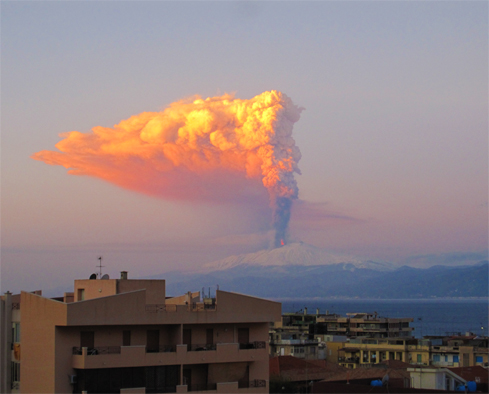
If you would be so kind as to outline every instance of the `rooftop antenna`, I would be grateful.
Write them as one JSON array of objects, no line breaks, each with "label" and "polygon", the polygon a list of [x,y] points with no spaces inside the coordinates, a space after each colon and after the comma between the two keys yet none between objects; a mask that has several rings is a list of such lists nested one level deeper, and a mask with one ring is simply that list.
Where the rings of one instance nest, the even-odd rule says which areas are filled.
[{"label": "rooftop antenna", "polygon": [[102,266],[102,256],[100,256],[98,257],[99,263],[99,265],[95,267],[99,268],[99,278],[103,277],[102,276],[102,268],[105,266]]}]

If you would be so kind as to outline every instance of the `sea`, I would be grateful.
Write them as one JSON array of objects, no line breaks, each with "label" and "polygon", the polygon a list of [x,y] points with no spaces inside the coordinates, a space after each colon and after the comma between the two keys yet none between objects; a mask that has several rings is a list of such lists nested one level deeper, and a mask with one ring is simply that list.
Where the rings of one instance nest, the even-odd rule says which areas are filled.
[{"label": "sea", "polygon": [[413,334],[417,339],[429,335],[456,335],[471,332],[477,335],[489,336],[489,316],[489,300],[485,298],[456,299],[452,298],[420,299],[394,299],[390,300],[372,299],[313,299],[277,299],[282,305],[282,313],[303,312],[306,307],[308,314],[315,314],[318,307],[320,313],[338,314],[346,317],[346,313],[376,313],[382,317],[397,318],[411,317],[414,321],[409,325],[414,328]]}]

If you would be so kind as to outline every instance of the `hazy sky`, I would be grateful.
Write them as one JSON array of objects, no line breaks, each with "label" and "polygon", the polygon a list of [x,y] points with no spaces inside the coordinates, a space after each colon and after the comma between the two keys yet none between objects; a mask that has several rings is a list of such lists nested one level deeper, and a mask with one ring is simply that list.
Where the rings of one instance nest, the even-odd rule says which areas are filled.
[{"label": "hazy sky", "polygon": [[267,202],[246,201],[206,203],[170,201],[129,191],[95,178],[69,175],[66,169],[30,159],[35,152],[54,149],[62,133],[76,130],[86,133],[96,126],[111,127],[137,113],[162,110],[175,101],[198,94],[204,98],[229,93],[246,100],[274,88],[284,93],[305,110],[294,127],[293,137],[303,156],[299,163],[302,175],[296,175],[300,200],[294,205],[290,225],[291,240],[300,240],[329,250],[398,263],[443,256],[476,259],[488,252],[488,5],[487,1],[277,2],[42,2],[1,2],[1,115],[2,227],[1,292],[69,286],[74,278],[85,278],[95,271],[98,256],[103,255],[104,271],[115,277],[120,270],[128,270],[131,277],[152,275],[179,268],[191,268],[228,255],[259,250],[268,245],[271,215]]}]

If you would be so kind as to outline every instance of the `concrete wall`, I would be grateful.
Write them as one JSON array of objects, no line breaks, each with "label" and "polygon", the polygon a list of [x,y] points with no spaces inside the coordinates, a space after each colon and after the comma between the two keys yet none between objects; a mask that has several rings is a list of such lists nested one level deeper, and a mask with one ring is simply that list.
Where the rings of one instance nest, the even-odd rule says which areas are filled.
[{"label": "concrete wall", "polygon": [[160,279],[161,280],[117,280],[118,289],[118,293],[125,293],[143,289],[147,290],[146,291],[146,304],[165,304],[166,293],[165,292],[165,281]]},{"label": "concrete wall", "polygon": [[278,321],[281,319],[281,303],[271,301],[249,296],[217,290],[216,293],[216,298],[217,308],[220,314],[229,322],[265,321],[263,322]]},{"label": "concrete wall", "polygon": [[190,296],[189,298],[189,294],[186,294],[181,296],[169,298],[164,301],[168,305],[174,305],[178,304],[181,305],[185,305],[186,302],[199,302],[200,300],[200,292],[190,292]]},{"label": "concrete wall", "polygon": [[[21,341],[23,355],[21,365],[21,392],[26,393],[51,393],[55,392],[59,393],[72,391],[69,385],[57,386],[55,382],[56,378],[53,372],[56,370],[57,360],[55,352],[60,350],[64,351],[67,349],[61,348],[56,348],[55,333],[55,325],[59,324],[62,325],[66,323],[67,304],[41,297],[30,293],[22,292],[21,297],[22,312],[21,317],[22,337]],[[58,367],[62,366],[58,362]]]},{"label": "concrete wall", "polygon": [[86,279],[88,280],[75,280],[74,291],[74,302],[82,301],[80,297],[80,290],[84,290],[84,300],[88,300],[112,295],[117,294],[117,284],[116,280],[100,280],[96,279],[92,280]]},{"label": "concrete wall", "polygon": [[338,363],[338,351],[346,344],[343,342],[326,342],[326,359],[329,363],[330,362]]},{"label": "concrete wall", "polygon": [[74,301],[81,301],[80,296],[80,290],[84,288],[84,300],[88,300],[103,297],[145,289],[146,291],[146,304],[165,304],[165,280],[124,280],[116,279],[102,280],[98,279],[88,280],[75,280],[74,293]]},{"label": "concrete wall", "polygon": [[266,323],[267,333],[253,340],[268,340],[268,322],[279,317],[281,312],[281,304],[279,303],[221,291],[217,291],[218,296],[216,310],[189,311],[186,305],[176,305],[175,311],[165,311],[151,312],[146,309],[146,290],[138,290],[131,292],[68,304],[68,325],[129,325],[136,321],[140,324],[207,324],[230,323]]},{"label": "concrete wall", "polygon": [[[209,364],[209,383],[226,382],[236,382],[241,379],[245,376],[246,370],[248,363],[218,363],[214,364]],[[251,378],[251,370],[250,372],[250,380]]]}]

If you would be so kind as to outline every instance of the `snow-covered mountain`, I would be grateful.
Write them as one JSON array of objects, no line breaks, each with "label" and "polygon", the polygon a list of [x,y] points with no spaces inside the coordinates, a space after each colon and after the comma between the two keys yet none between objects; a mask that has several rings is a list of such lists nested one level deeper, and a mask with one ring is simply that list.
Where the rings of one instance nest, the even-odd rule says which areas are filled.
[{"label": "snow-covered mountain", "polygon": [[359,268],[364,268],[379,271],[390,271],[396,268],[392,264],[384,262],[376,262],[368,260],[363,260],[354,256],[331,253],[324,249],[309,245],[302,242],[288,244],[282,247],[269,250],[263,250],[253,253],[230,256],[226,258],[203,265],[203,269],[207,271],[220,271],[244,265],[261,266],[291,266],[293,265],[306,266],[331,265],[344,263]]},{"label": "snow-covered mountain", "polygon": [[204,288],[216,288],[218,284],[222,290],[231,291],[262,297],[279,298],[315,298],[320,297],[373,298],[418,298],[441,297],[487,297],[488,290],[487,281],[488,264],[487,260],[472,266],[451,267],[437,266],[421,269],[404,266],[399,268],[388,263],[363,260],[357,257],[337,254],[303,243],[292,243],[279,248],[234,256],[206,264],[199,270],[169,272],[153,278],[167,278],[167,294],[178,295]]}]

